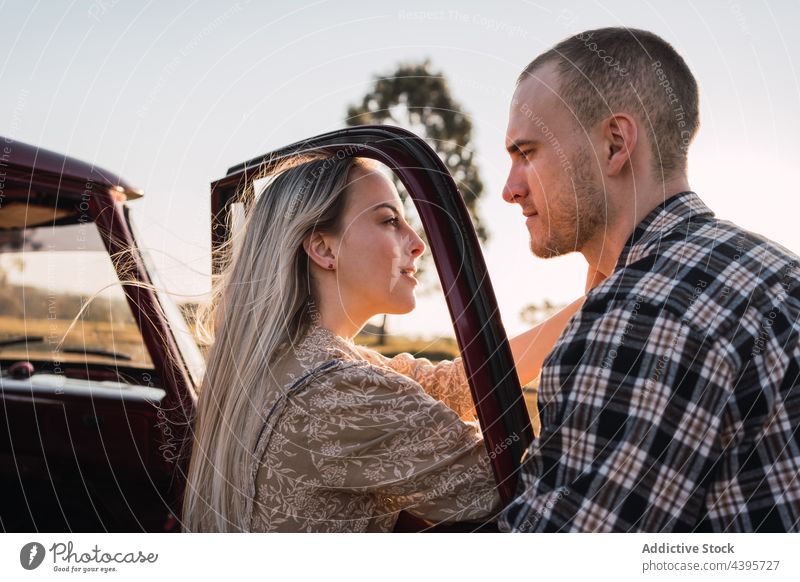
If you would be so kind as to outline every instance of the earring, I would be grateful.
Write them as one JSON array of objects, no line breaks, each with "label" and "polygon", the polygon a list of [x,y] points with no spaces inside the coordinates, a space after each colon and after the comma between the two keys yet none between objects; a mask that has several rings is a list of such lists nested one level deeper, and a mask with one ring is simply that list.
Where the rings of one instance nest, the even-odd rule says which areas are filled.
[{"label": "earring", "polygon": [[334,265],[335,264],[331,263],[328,265],[328,269],[332,270],[333,268],[334,270]]}]

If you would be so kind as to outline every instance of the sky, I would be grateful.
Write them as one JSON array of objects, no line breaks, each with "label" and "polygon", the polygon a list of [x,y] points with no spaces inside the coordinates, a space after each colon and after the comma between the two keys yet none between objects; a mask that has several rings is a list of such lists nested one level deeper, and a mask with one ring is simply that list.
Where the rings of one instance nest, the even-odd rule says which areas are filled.
[{"label": "sky", "polygon": [[[586,263],[579,254],[542,261],[529,254],[528,235],[518,207],[505,203],[500,196],[509,167],[504,141],[508,107],[517,75],[535,56],[565,37],[593,27],[622,26],[652,30],[673,44],[693,71],[701,91],[701,128],[689,154],[689,184],[717,214],[799,252],[797,167],[800,162],[800,38],[794,29],[800,18],[798,2],[681,1],[509,2],[440,2],[364,3],[322,0],[315,2],[135,2],[127,0],[57,2],[0,2],[4,33],[0,39],[0,135],[71,155],[115,172],[145,192],[145,197],[129,204],[145,245],[169,288],[179,300],[202,300],[210,286],[209,183],[223,176],[228,167],[291,142],[344,126],[345,109],[370,89],[374,74],[390,73],[398,63],[427,59],[447,77],[452,93],[473,121],[476,158],[486,187],[479,209],[493,237],[483,250],[508,333],[525,330],[518,313],[528,303],[566,303],[582,294]],[[421,335],[453,333],[441,295],[425,294],[413,315],[391,318],[391,331]]]}]

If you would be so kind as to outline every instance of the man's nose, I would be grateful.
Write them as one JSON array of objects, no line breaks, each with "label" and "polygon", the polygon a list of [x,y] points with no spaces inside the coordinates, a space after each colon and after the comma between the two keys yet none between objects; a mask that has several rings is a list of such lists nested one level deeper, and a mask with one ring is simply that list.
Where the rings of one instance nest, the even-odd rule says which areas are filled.
[{"label": "man's nose", "polygon": [[509,203],[518,203],[519,199],[524,198],[526,192],[524,183],[515,176],[513,172],[511,172],[508,177],[502,192],[502,196],[505,201]]}]

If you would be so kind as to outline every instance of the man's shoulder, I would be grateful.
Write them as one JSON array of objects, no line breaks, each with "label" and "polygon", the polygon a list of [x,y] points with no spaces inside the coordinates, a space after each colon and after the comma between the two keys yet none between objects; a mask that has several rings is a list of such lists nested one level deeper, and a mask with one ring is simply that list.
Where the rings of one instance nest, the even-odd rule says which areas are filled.
[{"label": "man's shoulder", "polygon": [[724,220],[710,218],[705,220],[692,222],[665,233],[655,241],[651,242],[635,260],[617,270],[605,283],[601,291],[610,307],[620,302],[625,303],[636,297],[662,305],[664,309],[682,317],[689,317],[699,312],[702,305],[710,303],[726,309],[772,303],[779,294],[800,301],[797,284],[800,267],[800,257],[774,241]]},{"label": "man's shoulder", "polygon": [[620,269],[625,275],[644,276],[651,274],[662,274],[677,275],[676,284],[692,278],[692,270],[699,270],[710,275],[717,276],[733,271],[739,272],[746,271],[758,276],[768,278],[773,272],[763,268],[779,264],[800,263],[800,258],[790,250],[760,234],[747,230],[731,222],[710,216],[688,220],[650,238],[637,253],[636,258]]}]

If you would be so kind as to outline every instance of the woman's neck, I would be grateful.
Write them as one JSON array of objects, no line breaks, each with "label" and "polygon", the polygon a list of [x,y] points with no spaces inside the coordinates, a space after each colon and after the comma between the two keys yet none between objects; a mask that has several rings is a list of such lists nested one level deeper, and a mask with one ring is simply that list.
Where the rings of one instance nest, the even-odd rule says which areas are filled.
[{"label": "woman's neck", "polygon": [[316,313],[311,313],[316,324],[327,329],[336,335],[347,340],[352,341],[353,339],[365,325],[368,318],[357,318],[338,301],[325,301],[323,297],[315,306]]}]

